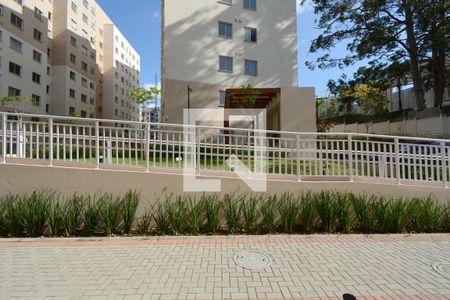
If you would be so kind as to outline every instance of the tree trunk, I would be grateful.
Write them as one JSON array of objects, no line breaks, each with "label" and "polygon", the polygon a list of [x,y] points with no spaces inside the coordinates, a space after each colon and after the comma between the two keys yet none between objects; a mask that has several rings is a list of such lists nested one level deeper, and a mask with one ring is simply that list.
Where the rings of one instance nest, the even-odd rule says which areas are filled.
[{"label": "tree trunk", "polygon": [[418,49],[417,44],[417,40],[415,35],[413,13],[412,9],[412,5],[409,0],[405,0],[404,2],[405,18],[407,39],[410,61],[410,68],[414,89],[413,87],[416,103],[416,110],[420,111],[425,109],[425,94],[423,84],[421,70],[420,72]]},{"label": "tree trunk", "polygon": [[447,42],[445,35],[446,18],[444,9],[443,9],[438,5],[435,7],[437,19],[434,24],[433,22],[431,35],[432,49],[432,73],[433,77],[434,99],[434,107],[441,107],[443,103],[446,85],[446,49],[448,46]]}]

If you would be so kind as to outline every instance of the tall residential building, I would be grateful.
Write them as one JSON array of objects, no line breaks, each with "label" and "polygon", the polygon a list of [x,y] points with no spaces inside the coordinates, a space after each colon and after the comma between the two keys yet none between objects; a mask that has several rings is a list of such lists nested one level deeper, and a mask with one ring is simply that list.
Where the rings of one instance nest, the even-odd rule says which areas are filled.
[{"label": "tall residential building", "polygon": [[[99,117],[132,120],[139,120],[138,107],[128,95],[128,91],[139,85],[139,56],[114,25],[95,0],[2,0],[0,7],[0,57],[1,61],[0,70],[1,79],[0,90],[0,97],[11,95],[21,95],[24,100],[18,105],[2,108],[9,110],[17,110],[17,106],[21,106],[22,111],[32,113],[49,113],[59,115],[69,115],[87,118]],[[116,70],[122,70],[118,63],[135,71],[128,70],[129,78],[117,79]],[[114,114],[114,109],[123,101],[124,105],[123,113]]]},{"label": "tall residential building", "polygon": [[[182,122],[182,110],[188,107],[188,85],[192,91],[190,95],[190,108],[212,108],[224,106],[228,91],[239,89],[244,85],[250,85],[255,88],[267,89],[261,92],[274,99],[271,104],[267,101],[267,107],[277,107],[276,101],[283,101],[282,89],[285,89],[284,98],[295,95],[297,107],[313,106],[314,90],[298,89],[297,19],[296,8],[296,0],[284,0],[280,1],[268,0],[162,0],[162,122],[177,123]],[[280,123],[279,118],[290,118],[282,111],[289,106],[285,105],[273,115],[273,123]],[[308,121],[310,125],[316,122]],[[315,115],[312,107],[312,115]]]}]

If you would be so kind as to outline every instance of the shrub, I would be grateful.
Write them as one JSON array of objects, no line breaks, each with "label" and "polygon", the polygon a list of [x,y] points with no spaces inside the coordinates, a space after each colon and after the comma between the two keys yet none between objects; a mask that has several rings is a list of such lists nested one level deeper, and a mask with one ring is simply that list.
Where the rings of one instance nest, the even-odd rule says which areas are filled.
[{"label": "shrub", "polygon": [[258,203],[261,199],[261,197],[254,195],[250,195],[250,197],[242,202],[242,210],[245,226],[246,233],[255,234],[257,230],[258,208]]},{"label": "shrub", "polygon": [[375,231],[379,232],[384,233],[389,231],[391,227],[391,222],[393,225],[393,221],[391,218],[391,213],[394,213],[391,208],[391,202],[386,201],[383,197],[377,199],[374,199],[371,205],[371,209],[373,213],[374,219],[374,223],[376,224],[376,228],[371,228],[371,231]]},{"label": "shrub", "polygon": [[239,197],[238,199],[234,193],[232,194],[228,194],[224,195],[223,200],[225,217],[227,225],[228,231],[232,234],[236,232],[240,225],[241,216],[242,208],[240,203],[243,198],[244,197]]},{"label": "shrub", "polygon": [[406,229],[408,218],[408,206],[407,202],[402,199],[400,199],[396,201],[390,201],[390,208],[389,215],[388,213],[390,219],[388,231],[394,233],[401,233],[406,231]]},{"label": "shrub", "polygon": [[44,235],[46,222],[49,210],[49,207],[54,195],[48,191],[37,191],[39,192],[34,192],[30,195],[24,195],[20,197],[17,203],[17,214],[18,212],[20,222],[25,230],[28,236],[32,237],[36,237]]},{"label": "shrub", "polygon": [[289,193],[284,193],[280,198],[278,202],[279,211],[280,217],[280,221],[284,232],[289,234],[293,233],[293,228],[295,224],[297,217],[299,213],[299,202],[297,198],[293,194]]},{"label": "shrub", "polygon": [[213,194],[211,195],[203,195],[202,198],[203,206],[205,210],[206,217],[207,231],[209,233],[215,234],[217,231],[219,223],[220,203],[218,199],[218,195],[217,194]]},{"label": "shrub", "polygon": [[158,203],[154,206],[153,213],[153,219],[155,223],[157,228],[158,234],[162,235],[163,234],[168,234],[170,231],[170,223],[168,213],[168,204],[170,200],[171,202],[171,196],[167,196],[166,195],[165,202],[158,201]]},{"label": "shrub", "polygon": [[277,197],[278,196],[274,195],[266,198],[266,200],[262,203],[260,207],[260,211],[262,218],[262,224],[263,230],[267,233],[272,233],[274,228],[275,224],[277,209]]},{"label": "shrub", "polygon": [[335,198],[336,212],[338,224],[337,225],[337,231],[347,233],[352,231],[353,227],[353,212],[351,202],[348,193],[344,193],[340,194],[338,193],[334,194]]},{"label": "shrub", "polygon": [[20,201],[19,196],[7,195],[2,200],[4,201],[3,206],[3,221],[5,228],[8,233],[7,235],[14,237],[18,237],[23,235],[24,229],[21,220],[20,222],[19,201]]},{"label": "shrub", "polygon": [[[116,229],[119,222],[120,212],[122,203],[120,198],[115,198],[110,194],[104,194],[100,199],[97,204],[97,209],[101,220],[100,224],[103,231],[107,236],[111,236]],[[91,228],[95,231],[95,226]],[[91,226],[94,226],[93,222]]]},{"label": "shrub", "polygon": [[444,206],[443,209],[442,226],[442,227],[444,231],[450,232],[450,200],[445,208]]},{"label": "shrub", "polygon": [[316,221],[315,200],[314,195],[310,192],[306,193],[303,193],[301,196],[300,213],[300,217],[302,226],[305,233],[310,233],[314,231]]},{"label": "shrub", "polygon": [[438,202],[431,199],[422,200],[420,199],[413,199],[409,204],[408,209],[409,217],[409,229],[416,232],[437,232],[442,223],[442,220],[445,219],[445,207],[439,204]]},{"label": "shrub", "polygon": [[152,216],[146,209],[144,213],[144,214],[137,222],[137,230],[138,234],[145,235],[149,235],[151,231],[151,228]]},{"label": "shrub", "polygon": [[130,189],[124,196],[122,200],[122,207],[123,229],[123,233],[126,234],[130,234],[133,224],[135,220],[136,213],[140,202],[141,194],[136,191],[131,191]]},{"label": "shrub", "polygon": [[338,214],[337,203],[335,199],[335,194],[331,192],[322,192],[317,195],[316,200],[316,207],[318,215],[321,221],[323,227],[326,232],[332,233],[336,231]]},{"label": "shrub", "polygon": [[374,221],[374,216],[373,205],[372,205],[376,198],[372,196],[368,201],[366,196],[350,194],[350,200],[352,204],[357,220],[358,220],[359,228],[362,232],[367,233],[373,231]]},{"label": "shrub", "polygon": [[167,215],[170,226],[172,233],[176,235],[185,233],[187,229],[188,225],[188,210],[183,198],[184,197],[178,196],[175,201],[169,200],[166,204]]},{"label": "shrub", "polygon": [[191,233],[196,235],[200,233],[201,228],[203,225],[205,221],[205,211],[203,206],[204,202],[198,201],[194,198],[188,196],[187,199],[189,215],[190,231]]},{"label": "shrub", "polygon": [[64,215],[63,219],[64,229],[65,234],[67,237],[75,235],[77,229],[79,228],[82,209],[84,201],[84,197],[75,193],[73,196],[66,201],[64,208]]},{"label": "shrub", "polygon": [[57,200],[50,203],[47,218],[48,235],[52,237],[56,237],[61,236],[63,226],[64,214],[63,208],[62,208],[60,203]]},{"label": "shrub", "polygon": [[99,204],[106,195],[100,195],[88,196],[84,198],[84,202],[82,206],[81,215],[84,231],[86,235],[91,236],[95,233],[98,227],[100,218]]}]

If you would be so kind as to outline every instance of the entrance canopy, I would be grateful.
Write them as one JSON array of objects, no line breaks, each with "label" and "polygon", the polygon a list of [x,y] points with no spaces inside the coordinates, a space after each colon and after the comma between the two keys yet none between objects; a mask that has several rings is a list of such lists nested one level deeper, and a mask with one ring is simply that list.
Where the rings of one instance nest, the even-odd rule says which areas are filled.
[{"label": "entrance canopy", "polygon": [[[245,88],[241,89],[226,89],[225,108],[229,109],[246,108],[264,109],[280,94],[281,90],[280,88],[252,88],[251,93],[248,89]],[[245,97],[251,96],[256,90],[259,94],[256,99],[254,106],[250,107],[245,107]]]}]

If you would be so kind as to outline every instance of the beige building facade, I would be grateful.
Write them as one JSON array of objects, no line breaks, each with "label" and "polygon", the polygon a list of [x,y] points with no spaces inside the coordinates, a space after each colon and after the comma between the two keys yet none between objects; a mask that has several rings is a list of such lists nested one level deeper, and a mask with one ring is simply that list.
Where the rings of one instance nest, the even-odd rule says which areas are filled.
[{"label": "beige building facade", "polygon": [[[0,109],[11,111],[21,111],[29,113],[68,115],[86,118],[103,117],[138,121],[139,115],[135,102],[128,96],[128,91],[139,85],[139,55],[125,38],[95,0],[0,0],[0,7],[0,73],[1,77],[0,90],[0,97],[20,95],[23,100]],[[117,60],[135,71],[130,78],[122,79],[128,89],[115,88],[114,66]],[[128,103],[129,110],[123,113],[114,114],[114,107],[122,101]],[[126,45],[125,49],[117,55],[120,45]],[[112,27],[111,34],[104,34]],[[120,40],[116,41],[115,36],[120,36]]]},{"label": "beige building facade", "polygon": [[[188,108],[188,86],[190,90],[190,108],[209,108],[226,107],[227,90],[249,85],[255,88],[277,88],[281,91],[270,100],[266,108],[273,111],[274,115],[267,118],[278,125],[269,128],[280,130],[315,130],[315,119],[310,117],[300,121],[294,126],[283,126],[291,116],[291,110],[302,110],[307,115],[315,116],[314,89],[298,89],[297,17],[295,0],[274,1],[270,0],[227,0],[223,1],[211,0],[162,0],[162,122],[173,123],[182,123],[183,108]],[[280,104],[288,106],[281,109]],[[289,99],[283,95],[289,95]]]}]

